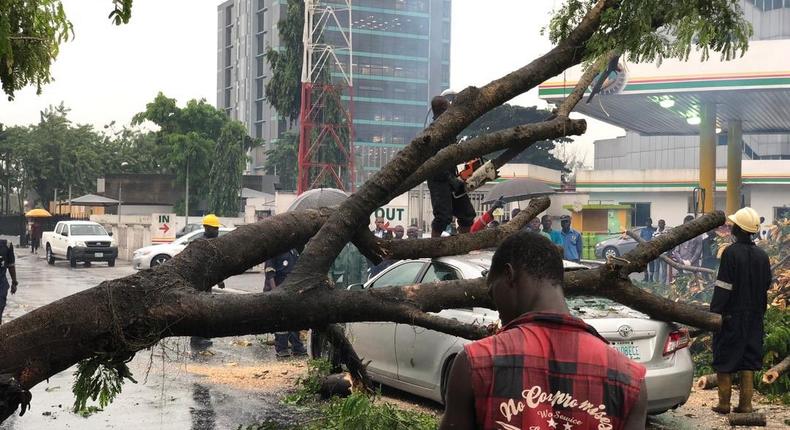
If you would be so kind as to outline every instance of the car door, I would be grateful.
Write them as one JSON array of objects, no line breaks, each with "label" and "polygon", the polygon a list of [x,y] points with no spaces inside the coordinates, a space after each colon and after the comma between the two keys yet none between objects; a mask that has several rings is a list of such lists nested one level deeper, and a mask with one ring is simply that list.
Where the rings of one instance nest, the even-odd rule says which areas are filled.
[{"label": "car door", "polygon": [[56,234],[55,245],[56,248],[52,250],[58,255],[65,256],[67,247],[69,230],[67,224],[60,224],[60,232]]},{"label": "car door", "polygon": [[[457,337],[416,326],[405,324],[398,324],[396,328],[395,344],[398,372],[398,379],[404,382],[429,389],[433,389],[441,384],[441,374],[445,352],[458,341]],[[455,280],[462,278],[459,270],[445,263],[434,261],[427,267],[419,283]],[[459,318],[457,314],[464,310],[443,310],[436,315],[448,318]]]},{"label": "car door", "polygon": [[[394,380],[398,379],[397,363],[395,353],[395,340],[396,324],[391,322],[361,322],[348,324],[347,329],[351,341],[358,355],[366,361],[371,361],[368,367],[369,372]],[[424,269],[426,263],[422,261],[408,261],[390,267],[368,284],[364,288],[378,288],[413,284]]]}]

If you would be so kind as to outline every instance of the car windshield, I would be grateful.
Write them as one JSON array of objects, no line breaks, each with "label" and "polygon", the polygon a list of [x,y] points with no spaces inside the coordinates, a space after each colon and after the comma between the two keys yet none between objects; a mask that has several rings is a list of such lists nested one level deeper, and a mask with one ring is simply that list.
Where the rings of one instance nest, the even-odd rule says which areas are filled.
[{"label": "car windshield", "polygon": [[70,229],[70,234],[73,236],[103,236],[108,235],[104,228],[98,225],[93,225],[87,224],[83,225],[79,224],[77,225],[72,225]]}]

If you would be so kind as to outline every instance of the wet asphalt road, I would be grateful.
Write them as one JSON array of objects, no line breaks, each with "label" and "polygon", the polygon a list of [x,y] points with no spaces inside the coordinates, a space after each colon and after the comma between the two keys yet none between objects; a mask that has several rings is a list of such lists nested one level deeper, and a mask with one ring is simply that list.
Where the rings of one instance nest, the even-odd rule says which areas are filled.
[{"label": "wet asphalt road", "polygon": [[[75,366],[34,387],[32,409],[22,417],[15,416],[0,425],[0,429],[45,429],[49,428],[100,429],[192,429],[199,430],[235,428],[266,420],[291,424],[296,420],[306,419],[310,412],[284,406],[279,400],[281,392],[262,393],[242,390],[219,384],[212,384],[202,377],[185,371],[185,366],[190,363],[223,366],[233,363],[240,366],[275,360],[273,348],[254,341],[253,347],[239,348],[231,343],[238,338],[215,339],[210,351],[216,355],[202,356],[199,349],[191,349],[188,338],[169,339],[149,350],[139,352],[129,365],[138,384],[127,382],[123,387],[123,392],[103,411],[85,418],[70,411],[74,400],[71,390]],[[59,262],[54,266],[47,265],[42,255],[32,255],[27,251],[18,249],[17,268],[20,285],[17,294],[8,296],[8,304],[3,315],[4,322],[65,296],[93,287],[105,280],[116,278],[135,273],[131,266],[119,261],[117,267],[111,268],[104,263],[97,263],[89,267],[79,266],[73,270],[66,262]],[[258,292],[262,285],[262,274],[252,272],[226,280],[227,289],[233,293]]]}]

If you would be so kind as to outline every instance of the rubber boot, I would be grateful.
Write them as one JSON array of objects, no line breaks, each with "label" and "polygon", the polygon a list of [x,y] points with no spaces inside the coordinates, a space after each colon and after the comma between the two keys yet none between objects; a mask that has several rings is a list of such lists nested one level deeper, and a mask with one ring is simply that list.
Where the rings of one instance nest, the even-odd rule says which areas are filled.
[{"label": "rubber boot", "polygon": [[713,411],[720,414],[726,414],[730,413],[731,405],[730,406],[732,387],[732,383],[731,374],[725,373],[717,373],[718,396],[719,400],[719,404],[711,408]]},{"label": "rubber boot", "polygon": [[752,401],[754,389],[754,371],[740,371],[739,394],[739,400],[738,405],[733,412],[742,413],[749,413],[753,412]]}]

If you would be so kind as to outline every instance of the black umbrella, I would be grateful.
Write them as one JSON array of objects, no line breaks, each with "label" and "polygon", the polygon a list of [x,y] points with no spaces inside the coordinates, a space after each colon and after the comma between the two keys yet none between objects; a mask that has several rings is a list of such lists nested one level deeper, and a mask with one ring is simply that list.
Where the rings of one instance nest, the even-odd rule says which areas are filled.
[{"label": "black umbrella", "polygon": [[292,202],[287,211],[289,212],[297,210],[318,209],[324,207],[330,207],[337,206],[349,196],[344,191],[333,188],[320,188],[318,189],[313,189],[305,192],[300,195]]},{"label": "black umbrella", "polygon": [[518,178],[516,179],[511,179],[500,182],[493,186],[487,193],[482,204],[490,204],[502,197],[505,202],[519,201],[541,196],[553,194],[556,191],[543,182],[529,178]]}]

